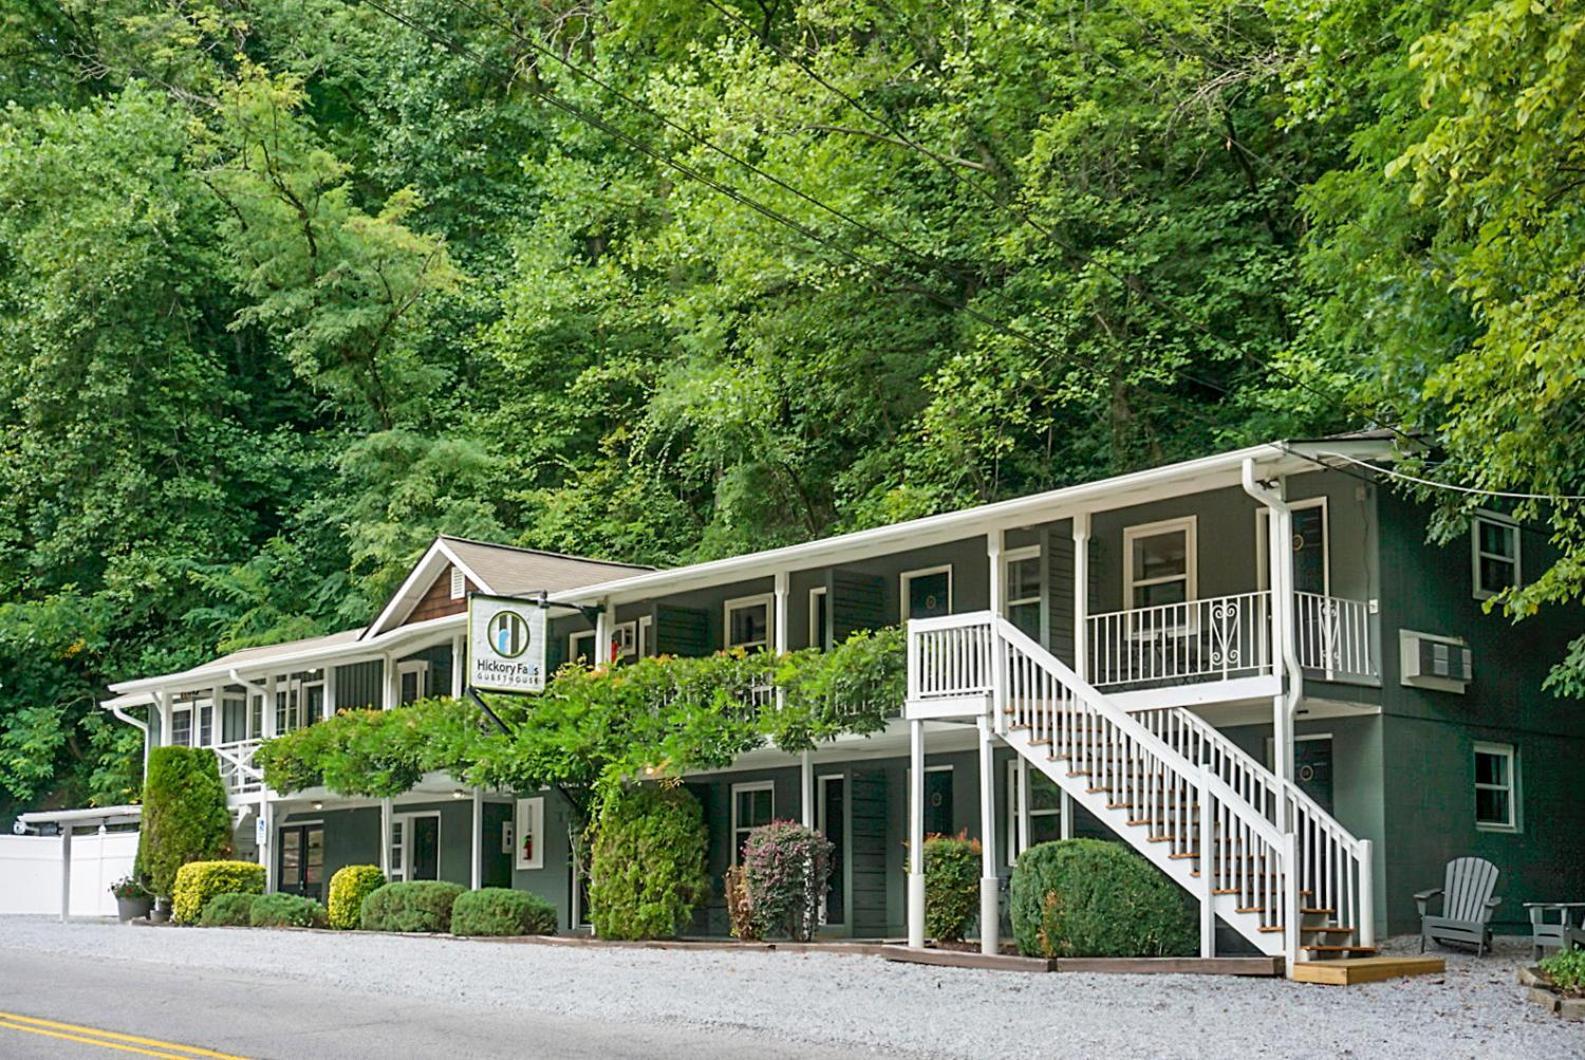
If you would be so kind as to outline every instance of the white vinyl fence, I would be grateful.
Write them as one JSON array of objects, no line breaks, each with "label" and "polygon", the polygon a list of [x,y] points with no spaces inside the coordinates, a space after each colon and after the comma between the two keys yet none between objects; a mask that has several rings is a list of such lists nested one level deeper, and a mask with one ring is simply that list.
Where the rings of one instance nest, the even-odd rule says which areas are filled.
[{"label": "white vinyl fence", "polygon": [[[60,837],[0,835],[0,914],[60,914],[62,857]],[[131,873],[138,842],[138,831],[108,832],[79,831],[72,836],[71,909],[72,916],[115,916],[116,902],[108,890],[111,883]]]}]

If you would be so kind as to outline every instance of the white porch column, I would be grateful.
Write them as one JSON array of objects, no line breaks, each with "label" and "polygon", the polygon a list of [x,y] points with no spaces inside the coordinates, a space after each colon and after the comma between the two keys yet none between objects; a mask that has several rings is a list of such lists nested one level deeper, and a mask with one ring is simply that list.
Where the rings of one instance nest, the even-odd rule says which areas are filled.
[{"label": "white porch column", "polygon": [[607,666],[611,663],[612,649],[612,642],[616,625],[616,607],[607,600],[603,602],[597,618],[596,625],[595,647],[596,657],[590,662],[597,667]]},{"label": "white porch column", "polygon": [[1061,790],[1060,803],[1059,834],[1061,839],[1066,840],[1074,838],[1073,804],[1070,796],[1066,790]]},{"label": "white porch column", "polygon": [[773,587],[774,606],[773,611],[773,639],[774,649],[777,654],[785,654],[789,649],[789,633],[788,608],[790,577],[788,571],[779,571],[774,574]]},{"label": "white porch column", "polygon": [[[1271,595],[1270,605],[1273,636],[1272,652],[1275,671],[1281,677],[1287,670],[1286,662],[1292,646],[1292,516],[1284,507],[1273,507],[1269,513],[1268,552],[1269,556]],[[1281,687],[1273,699],[1273,770],[1281,791],[1293,774],[1292,718],[1289,712],[1287,690]],[[1277,813],[1279,830],[1288,831],[1287,799],[1278,799]],[[1287,681],[1295,681],[1298,675],[1287,673]]]},{"label": "white porch column", "polygon": [[925,881],[923,861],[925,767],[923,721],[915,719],[910,722],[909,813],[907,916],[908,945],[912,948],[923,949],[925,940]]},{"label": "white porch column", "polygon": [[982,954],[993,955],[1000,952],[999,878],[997,870],[995,832],[995,792],[994,747],[990,719],[982,714],[979,720],[979,756],[982,862],[982,873],[980,893],[980,936]]},{"label": "white porch column", "polygon": [[1005,572],[1002,561],[1005,537],[1005,531],[999,529],[987,532],[987,553],[989,572],[989,609],[998,616],[1004,616],[1006,609],[1006,597]]},{"label": "white porch column", "polygon": [[811,751],[806,750],[801,753],[800,766],[801,822],[806,828],[816,828],[816,818],[814,774]]},{"label": "white porch column", "polygon": [[322,714],[323,720],[329,720],[335,716],[337,709],[337,667],[334,661],[327,661],[324,667],[324,692]]},{"label": "white porch column", "polygon": [[472,794],[472,830],[471,889],[478,890],[482,886],[483,830],[484,823],[482,789],[474,788]]},{"label": "white porch column", "polygon": [[381,836],[380,865],[382,872],[389,882],[391,871],[391,855],[393,816],[393,805],[390,797],[382,798],[380,806],[381,818]]},{"label": "white porch column", "polygon": [[1091,529],[1091,513],[1085,512],[1073,516],[1072,535],[1074,550],[1074,672],[1083,679],[1091,681],[1088,641],[1089,571],[1089,544]]},{"label": "white porch column", "polygon": [[59,824],[62,856],[61,875],[61,906],[60,919],[64,924],[69,918],[70,910],[72,844],[73,826],[69,821],[64,821]]},{"label": "white porch column", "polygon": [[466,634],[458,634],[452,639],[451,697],[461,699],[464,692],[465,683],[466,649]]},{"label": "white porch column", "polygon": [[397,668],[395,653],[387,653],[383,656],[382,671],[382,709],[389,710],[400,706],[400,678]]},{"label": "white porch column", "polygon": [[265,694],[261,717],[264,738],[269,739],[278,735],[276,722],[277,682],[277,677],[273,673],[266,678],[265,685]]},{"label": "white porch column", "polygon": [[209,746],[213,747],[225,742],[223,738],[224,734],[224,684],[214,686],[211,691],[210,717],[211,721],[210,738]]},{"label": "white porch column", "polygon": [[171,737],[172,714],[171,703],[171,695],[168,691],[162,690],[156,693],[158,708],[160,716],[160,729],[158,746],[170,746],[172,742]]}]

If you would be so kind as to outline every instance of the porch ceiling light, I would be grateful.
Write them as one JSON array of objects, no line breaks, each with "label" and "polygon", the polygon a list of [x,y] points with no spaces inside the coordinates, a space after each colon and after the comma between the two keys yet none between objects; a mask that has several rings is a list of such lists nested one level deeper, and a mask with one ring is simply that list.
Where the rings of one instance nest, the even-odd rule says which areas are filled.
[{"label": "porch ceiling light", "polygon": [[468,797],[468,793],[461,789],[457,789],[452,792],[452,797],[455,799],[463,799]]},{"label": "porch ceiling light", "polygon": [[325,804],[321,801],[314,801],[312,804],[312,809],[316,811],[323,810]]}]

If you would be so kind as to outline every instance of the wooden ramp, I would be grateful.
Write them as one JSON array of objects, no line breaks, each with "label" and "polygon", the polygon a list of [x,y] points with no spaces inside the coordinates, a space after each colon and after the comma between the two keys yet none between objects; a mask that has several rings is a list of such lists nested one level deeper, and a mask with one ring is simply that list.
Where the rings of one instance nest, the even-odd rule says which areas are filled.
[{"label": "wooden ramp", "polygon": [[1379,956],[1318,961],[1300,962],[1293,967],[1292,977],[1295,981],[1329,985],[1345,986],[1419,975],[1439,974],[1445,971],[1445,960],[1440,957],[1417,955],[1407,956]]}]

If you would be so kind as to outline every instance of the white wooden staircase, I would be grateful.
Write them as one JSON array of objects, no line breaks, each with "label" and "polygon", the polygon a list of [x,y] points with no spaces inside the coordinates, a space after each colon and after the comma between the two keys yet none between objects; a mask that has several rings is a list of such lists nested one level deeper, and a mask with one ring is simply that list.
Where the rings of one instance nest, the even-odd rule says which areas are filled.
[{"label": "white wooden staircase", "polygon": [[1189,709],[1174,707],[1131,713],[1120,708],[1000,615],[983,612],[909,622],[909,718],[951,718],[988,713],[1000,738],[1201,903],[1202,956],[1214,956],[1215,921],[1220,919],[1264,954],[1286,956],[1289,962],[1373,954],[1371,842],[1355,838],[1292,783],[1284,783]]}]

